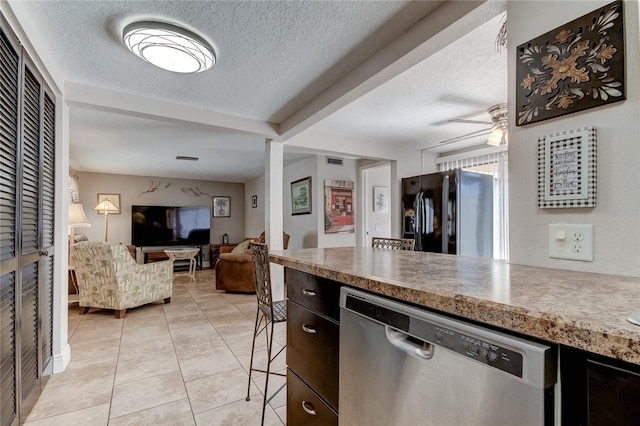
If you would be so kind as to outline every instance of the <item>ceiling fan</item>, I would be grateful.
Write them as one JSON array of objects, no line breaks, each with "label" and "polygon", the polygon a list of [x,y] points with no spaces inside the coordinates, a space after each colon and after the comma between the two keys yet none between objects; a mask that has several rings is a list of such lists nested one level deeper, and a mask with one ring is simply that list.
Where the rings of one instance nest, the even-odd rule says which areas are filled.
[{"label": "ceiling fan", "polygon": [[499,103],[488,108],[487,111],[490,115],[491,121],[474,120],[466,119],[456,119],[446,120],[450,123],[475,124],[481,124],[492,125],[490,127],[472,132],[459,136],[444,140],[439,142],[438,146],[445,145],[485,135],[489,135],[487,143],[494,146],[506,145],[508,143],[507,128],[507,107],[506,103]]}]

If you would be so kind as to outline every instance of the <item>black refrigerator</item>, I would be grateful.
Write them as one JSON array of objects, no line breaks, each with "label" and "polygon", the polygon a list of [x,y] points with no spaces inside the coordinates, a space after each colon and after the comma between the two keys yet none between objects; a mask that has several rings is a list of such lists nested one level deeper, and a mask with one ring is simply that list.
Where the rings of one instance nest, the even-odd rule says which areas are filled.
[{"label": "black refrigerator", "polygon": [[473,257],[493,257],[493,176],[485,174],[458,169],[445,172],[440,172],[405,178],[402,179],[403,192],[402,201],[403,238],[415,239],[415,250],[420,251],[454,254]]}]

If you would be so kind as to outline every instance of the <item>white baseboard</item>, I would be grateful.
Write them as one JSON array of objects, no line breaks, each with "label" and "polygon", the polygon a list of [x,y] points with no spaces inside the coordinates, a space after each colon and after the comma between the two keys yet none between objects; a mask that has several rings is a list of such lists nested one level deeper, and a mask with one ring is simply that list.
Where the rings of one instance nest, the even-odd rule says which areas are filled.
[{"label": "white baseboard", "polygon": [[55,354],[53,360],[53,373],[55,374],[63,372],[66,368],[70,361],[71,353],[69,344],[66,344],[61,354]]}]

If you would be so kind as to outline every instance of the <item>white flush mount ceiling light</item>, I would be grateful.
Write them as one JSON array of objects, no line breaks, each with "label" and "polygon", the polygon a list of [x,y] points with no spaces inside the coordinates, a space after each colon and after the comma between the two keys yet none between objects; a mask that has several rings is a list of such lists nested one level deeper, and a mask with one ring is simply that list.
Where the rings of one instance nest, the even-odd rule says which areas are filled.
[{"label": "white flush mount ceiling light", "polygon": [[505,145],[508,144],[508,136],[507,131],[508,127],[507,120],[507,106],[505,103],[501,103],[488,108],[487,111],[490,115],[491,119],[494,124],[494,127],[488,139],[487,144],[495,146]]},{"label": "white flush mount ceiling light", "polygon": [[137,56],[152,64],[169,71],[181,73],[197,73],[211,69],[215,65],[216,59],[215,52],[209,43],[199,36],[183,28],[170,24],[151,21],[142,21],[130,24],[125,27],[123,33],[123,40],[126,46]]}]

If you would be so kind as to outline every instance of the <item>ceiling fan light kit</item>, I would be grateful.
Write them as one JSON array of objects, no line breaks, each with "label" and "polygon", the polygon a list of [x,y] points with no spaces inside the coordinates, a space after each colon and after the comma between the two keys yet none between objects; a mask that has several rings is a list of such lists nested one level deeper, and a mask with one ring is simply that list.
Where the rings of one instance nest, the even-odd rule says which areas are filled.
[{"label": "ceiling fan light kit", "polygon": [[481,124],[491,124],[491,127],[475,131],[441,141],[436,147],[459,142],[470,139],[475,139],[485,135],[489,135],[486,143],[493,146],[508,145],[508,138],[507,103],[499,103],[488,108],[487,112],[490,116],[492,122],[486,122],[478,120],[458,119],[447,120],[447,122],[456,123]]},{"label": "ceiling fan light kit", "polygon": [[144,60],[154,65],[166,70],[179,73],[199,73],[210,69],[216,64],[216,57],[213,47],[201,37],[181,27],[167,23],[151,21],[141,21],[127,25],[123,31],[123,42],[132,53]]},{"label": "ceiling fan light kit", "polygon": [[507,132],[502,130],[501,128],[495,128],[489,136],[487,142],[487,144],[494,146],[501,146],[499,145],[507,144]]},{"label": "ceiling fan light kit", "polygon": [[487,110],[491,118],[491,120],[494,124],[494,128],[486,143],[493,146],[508,145],[508,138],[507,107],[506,103],[501,103],[490,107]]}]

